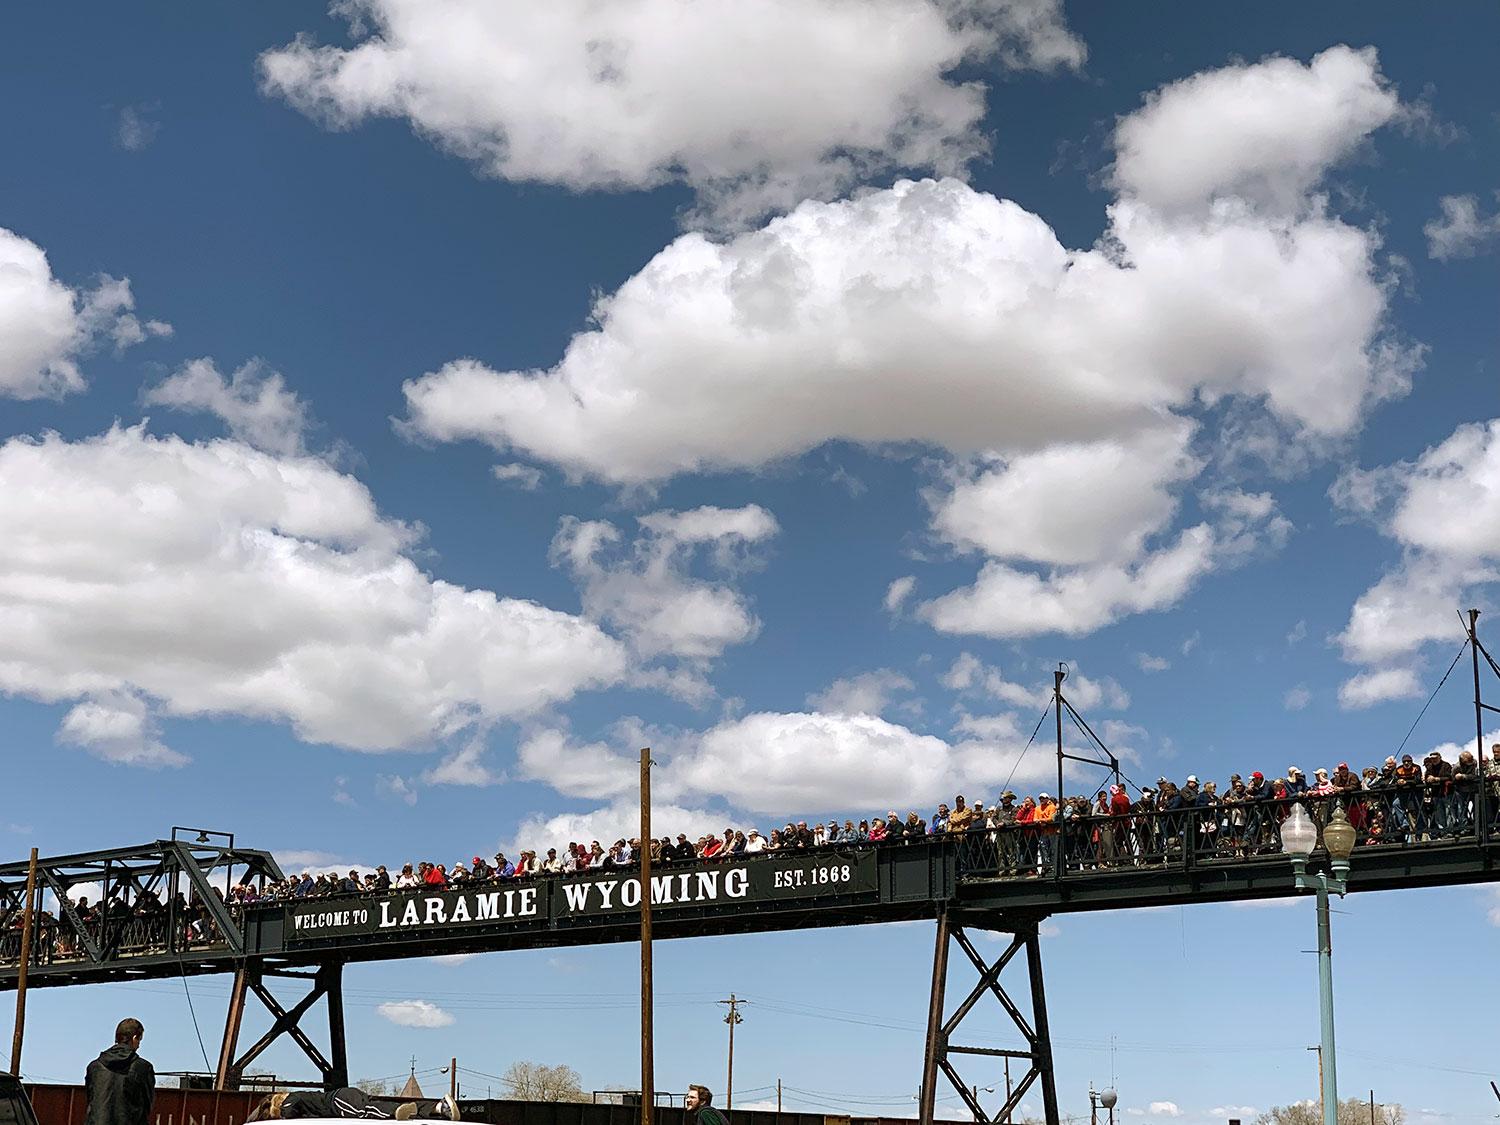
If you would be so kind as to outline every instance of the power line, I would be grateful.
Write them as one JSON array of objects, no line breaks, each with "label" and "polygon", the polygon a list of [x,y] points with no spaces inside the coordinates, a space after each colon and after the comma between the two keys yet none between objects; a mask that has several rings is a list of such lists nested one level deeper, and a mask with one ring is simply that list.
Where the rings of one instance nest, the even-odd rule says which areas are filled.
[{"label": "power line", "polygon": [[1052,706],[1050,701],[1044,708],[1040,717],[1026,745],[1012,766],[1011,770],[1001,788],[1002,793],[1007,789],[1021,761],[1034,742],[1047,716],[1051,712]]},{"label": "power line", "polygon": [[1444,685],[1469,645],[1470,640],[1466,639],[1448,669],[1419,712],[1395,753],[1399,757],[1404,749],[1413,733],[1433,701]]}]

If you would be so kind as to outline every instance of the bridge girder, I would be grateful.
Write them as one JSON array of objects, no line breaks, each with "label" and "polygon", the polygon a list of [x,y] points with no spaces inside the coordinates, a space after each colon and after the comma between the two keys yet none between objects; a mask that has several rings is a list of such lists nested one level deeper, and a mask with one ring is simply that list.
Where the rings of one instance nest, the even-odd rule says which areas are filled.
[{"label": "bridge girder", "polygon": [[[1039,926],[1045,916],[1025,915],[1012,918],[967,916],[946,909],[938,914],[928,1024],[925,1040],[920,1105],[920,1125],[930,1125],[934,1119],[937,1077],[942,1072],[978,1123],[1007,1122],[1033,1084],[1040,1083],[1045,1123],[1058,1125],[1059,1117],[1039,941]],[[1025,1061],[1027,1070],[1013,1086],[1007,1083],[1006,1099],[992,1116],[977,1095],[977,1084],[966,1083],[955,1063],[954,1056]],[[954,1033],[987,995],[1000,1006],[1025,1044],[1024,1050],[963,1045],[953,1041]],[[951,946],[957,945],[979,975],[977,982],[950,1015],[944,1016]],[[1023,952],[1026,965],[1031,1014],[1029,1020],[1001,979],[1006,969]],[[1008,934],[1011,939],[1003,953],[992,962],[985,960],[965,931],[965,923],[973,928]]]},{"label": "bridge girder", "polygon": [[[328,1091],[350,1084],[342,996],[342,961],[326,961],[310,972],[267,965],[262,959],[249,959],[240,966],[235,975],[216,1073],[215,1088],[228,1091],[238,1090],[246,1068],[283,1035],[291,1039],[317,1068]],[[273,1017],[271,1027],[241,1055],[237,1053],[247,999],[253,994]],[[302,1027],[302,1020],[320,999],[326,1000],[329,1048],[326,1056]],[[308,992],[288,1008],[267,986],[266,977],[312,981]]]}]

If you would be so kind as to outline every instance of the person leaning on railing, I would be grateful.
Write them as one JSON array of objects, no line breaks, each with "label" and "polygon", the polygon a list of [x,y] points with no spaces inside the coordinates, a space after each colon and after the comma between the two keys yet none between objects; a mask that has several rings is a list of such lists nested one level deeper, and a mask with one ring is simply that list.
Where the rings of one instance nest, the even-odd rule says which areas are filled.
[{"label": "person leaning on railing", "polygon": [[1440,836],[1450,834],[1453,829],[1455,805],[1453,790],[1453,765],[1445,761],[1437,750],[1430,751],[1424,762],[1424,803],[1430,810],[1430,828],[1435,828]]},{"label": "person leaning on railing", "polygon": [[1472,807],[1477,792],[1480,772],[1478,760],[1471,751],[1465,750],[1459,754],[1458,759],[1452,768],[1452,813],[1454,831],[1467,832],[1475,822]]},{"label": "person leaning on railing", "polygon": [[1490,832],[1500,826],[1500,743],[1494,743],[1491,748],[1491,756],[1483,762],[1483,775],[1488,788],[1487,797],[1489,802]]}]

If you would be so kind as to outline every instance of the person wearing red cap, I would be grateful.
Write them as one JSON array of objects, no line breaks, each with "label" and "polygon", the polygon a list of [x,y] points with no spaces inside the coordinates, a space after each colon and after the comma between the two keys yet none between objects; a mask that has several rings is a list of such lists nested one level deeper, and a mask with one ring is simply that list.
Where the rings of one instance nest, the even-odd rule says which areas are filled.
[{"label": "person wearing red cap", "polygon": [[1359,791],[1363,787],[1359,776],[1351,771],[1348,762],[1340,762],[1337,766],[1331,779],[1332,783],[1339,792],[1345,794]]},{"label": "person wearing red cap", "polygon": [[1362,832],[1366,824],[1366,810],[1363,802],[1353,796],[1363,789],[1363,784],[1358,774],[1351,771],[1347,762],[1339,762],[1336,768],[1330,782],[1341,798],[1347,818],[1352,826]]}]

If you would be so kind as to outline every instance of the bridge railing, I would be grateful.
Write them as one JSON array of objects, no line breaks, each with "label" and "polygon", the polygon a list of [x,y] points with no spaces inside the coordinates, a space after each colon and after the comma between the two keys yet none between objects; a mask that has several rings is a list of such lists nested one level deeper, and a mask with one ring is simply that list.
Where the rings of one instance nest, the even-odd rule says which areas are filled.
[{"label": "bridge railing", "polygon": [[[1251,862],[1280,852],[1279,826],[1296,803],[1304,803],[1316,822],[1323,823],[1341,806],[1356,831],[1356,848],[1415,849],[1466,843],[1500,844],[1500,783],[1485,779],[1484,823],[1480,823],[1478,783],[1439,784],[1375,789],[1339,796],[1309,796],[1283,801],[1223,802],[1214,805],[1118,815],[1065,816],[1052,822],[981,828],[912,842],[839,845],[877,850],[908,847],[955,849],[959,879],[1065,879],[1152,868],[1183,868]],[[32,952],[34,966],[128,960],[232,948],[243,941],[245,912],[282,906],[280,898],[245,905],[216,901],[212,910],[199,900],[144,909],[128,902],[109,901],[81,917],[75,912],[44,910],[37,920]],[[18,964],[21,939],[19,910],[0,911],[0,969]],[[227,940],[218,916],[234,931]],[[755,862],[752,858],[719,862]]]},{"label": "bridge railing", "polygon": [[1017,878],[1057,877],[1060,861],[1062,877],[1155,867],[1229,864],[1281,853],[1279,827],[1294,805],[1303,803],[1317,824],[1323,824],[1340,806],[1356,831],[1356,847],[1417,848],[1459,842],[1500,842],[1500,792],[1492,779],[1484,799],[1486,824],[1479,822],[1479,783],[1442,783],[1367,790],[1349,794],[1247,802],[1223,802],[1212,805],[1116,815],[1065,816],[1054,821],[977,829],[961,834],[959,877]]},{"label": "bridge railing", "polygon": [[[37,917],[33,934],[32,965],[47,965],[92,960],[84,934],[99,948],[109,950],[113,959],[193,952],[226,947],[227,943],[212,919],[203,912],[195,911],[186,916],[176,917],[166,910],[138,914],[126,906],[101,918],[97,914],[84,922],[81,931],[65,918],[57,918],[51,910],[45,910]],[[0,965],[16,965],[20,958],[21,934],[19,917],[14,917],[0,931]]]}]

